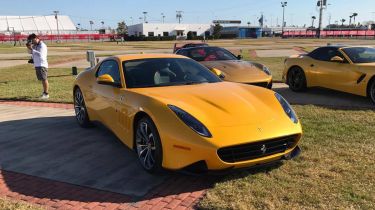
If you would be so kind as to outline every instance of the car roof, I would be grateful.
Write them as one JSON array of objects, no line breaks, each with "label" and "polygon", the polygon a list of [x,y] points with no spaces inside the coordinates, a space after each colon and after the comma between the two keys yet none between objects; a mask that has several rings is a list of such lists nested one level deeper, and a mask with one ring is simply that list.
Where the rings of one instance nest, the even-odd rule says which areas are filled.
[{"label": "car roof", "polygon": [[222,47],[212,46],[191,46],[193,47],[189,47],[178,49],[181,50],[189,50],[199,48],[220,48]]},{"label": "car roof", "polygon": [[142,59],[159,58],[187,58],[185,57],[180,55],[172,54],[129,54],[125,55],[118,55],[110,57],[111,58],[116,58],[120,60],[120,61],[135,60]]}]

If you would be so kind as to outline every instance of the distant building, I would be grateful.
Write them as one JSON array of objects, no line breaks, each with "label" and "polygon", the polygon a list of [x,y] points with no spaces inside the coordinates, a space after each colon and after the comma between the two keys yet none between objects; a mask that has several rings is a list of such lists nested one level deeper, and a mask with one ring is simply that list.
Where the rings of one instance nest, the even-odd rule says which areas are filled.
[{"label": "distant building", "polygon": [[[57,29],[57,22],[54,15],[49,16],[0,16],[0,33],[14,33],[12,32],[23,34],[29,34],[33,33],[40,34],[57,34],[58,30]],[[77,29],[75,25],[72,21],[69,16],[59,15],[57,19],[58,21],[58,28],[60,34],[70,34],[76,32]]]},{"label": "distant building", "polygon": [[140,24],[132,25],[128,26],[128,32],[129,36],[144,36],[149,37],[160,36],[164,37],[169,36],[186,37],[189,32],[194,36],[209,36],[211,32],[211,24],[185,24],[153,23],[142,23]]},{"label": "distant building", "polygon": [[220,33],[222,38],[258,38],[262,37],[262,28],[260,27],[255,27],[237,26],[226,26],[225,28],[224,26]]}]

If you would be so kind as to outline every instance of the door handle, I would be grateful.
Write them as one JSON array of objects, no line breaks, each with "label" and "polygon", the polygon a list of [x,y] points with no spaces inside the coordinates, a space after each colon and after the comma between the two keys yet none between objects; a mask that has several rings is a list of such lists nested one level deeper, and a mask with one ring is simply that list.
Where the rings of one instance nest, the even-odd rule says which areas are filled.
[{"label": "door handle", "polygon": [[311,64],[310,67],[314,67],[314,64]]}]

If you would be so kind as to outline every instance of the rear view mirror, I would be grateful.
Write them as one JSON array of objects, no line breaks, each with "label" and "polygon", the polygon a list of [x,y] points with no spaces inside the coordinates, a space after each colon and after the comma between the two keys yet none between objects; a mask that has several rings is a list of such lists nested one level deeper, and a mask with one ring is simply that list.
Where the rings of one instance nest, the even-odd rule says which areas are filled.
[{"label": "rear view mirror", "polygon": [[344,59],[338,56],[333,56],[335,57],[332,57],[330,61],[332,62],[343,63],[344,61]]},{"label": "rear view mirror", "polygon": [[242,55],[237,55],[237,59],[240,60],[243,58]]},{"label": "rear view mirror", "polygon": [[114,79],[109,74],[105,74],[103,75],[102,75],[97,78],[97,82],[98,84],[109,85],[117,87],[120,87],[120,84],[119,83],[115,83]]},{"label": "rear view mirror", "polygon": [[211,71],[220,78],[223,79],[225,77],[222,71],[218,69],[214,68],[211,68]]}]

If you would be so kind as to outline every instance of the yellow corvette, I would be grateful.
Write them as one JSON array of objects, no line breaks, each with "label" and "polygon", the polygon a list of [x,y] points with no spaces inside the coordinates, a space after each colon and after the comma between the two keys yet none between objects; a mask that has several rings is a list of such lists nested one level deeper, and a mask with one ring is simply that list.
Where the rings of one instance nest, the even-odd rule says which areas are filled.
[{"label": "yellow corvette", "polygon": [[301,137],[301,125],[290,105],[278,94],[270,90],[258,87],[234,83],[224,82],[206,68],[193,60],[179,55],[151,54],[140,54],[110,57],[102,61],[94,67],[79,74],[74,85],[74,103],[77,122],[83,127],[88,127],[92,121],[99,121],[112,130],[123,143],[136,151],[140,162],[144,169],[150,172],[156,172],[163,168],[172,169],[180,169],[194,167],[211,170],[216,170],[246,167],[283,159],[289,159],[299,154],[300,150],[297,145]]},{"label": "yellow corvette", "polygon": [[283,81],[288,84],[290,89],[297,92],[306,90],[309,87],[322,87],[358,95],[368,97],[375,103],[375,48],[367,47],[353,47],[331,46],[325,46],[317,49],[308,54],[292,56],[285,60],[285,66],[283,74]]},{"label": "yellow corvette", "polygon": [[235,56],[230,52],[224,48],[207,46],[199,46],[193,47],[183,48],[176,51],[176,54],[186,56],[194,60],[199,62],[208,68],[222,79],[226,81],[241,83],[259,86],[271,89],[272,87],[272,76],[270,70],[265,66],[261,64],[255,62],[245,61],[241,60],[241,56]]}]

